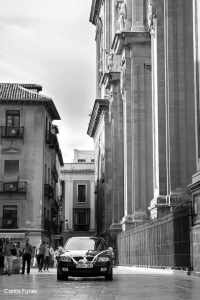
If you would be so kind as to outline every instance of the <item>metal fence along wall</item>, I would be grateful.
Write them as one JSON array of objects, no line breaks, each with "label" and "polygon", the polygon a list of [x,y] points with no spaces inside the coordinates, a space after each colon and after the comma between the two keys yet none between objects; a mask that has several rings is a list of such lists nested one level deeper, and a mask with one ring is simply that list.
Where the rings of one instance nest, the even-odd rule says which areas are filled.
[{"label": "metal fence along wall", "polygon": [[191,269],[190,244],[190,228],[192,225],[192,210],[189,203],[185,203],[175,208],[177,209],[169,213],[154,221],[150,221],[134,226],[128,231],[118,234],[117,239],[117,250],[118,264],[121,265],[146,266],[155,267],[166,267]]}]

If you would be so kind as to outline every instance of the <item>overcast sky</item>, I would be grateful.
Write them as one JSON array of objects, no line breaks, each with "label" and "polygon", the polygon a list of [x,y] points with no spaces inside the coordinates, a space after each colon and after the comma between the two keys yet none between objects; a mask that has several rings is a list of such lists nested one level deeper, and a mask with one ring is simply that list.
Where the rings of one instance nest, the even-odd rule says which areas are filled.
[{"label": "overcast sky", "polygon": [[0,82],[19,83],[33,83],[42,85],[43,89],[42,94],[52,98],[58,110],[62,120],[55,123],[59,126],[60,133],[59,138],[60,146],[63,154],[64,162],[73,162],[73,149],[90,150],[94,148],[93,143],[93,139],[87,135],[87,130],[90,118],[88,115],[92,110],[95,98],[95,27],[89,21],[90,11],[92,0],[0,0]]}]

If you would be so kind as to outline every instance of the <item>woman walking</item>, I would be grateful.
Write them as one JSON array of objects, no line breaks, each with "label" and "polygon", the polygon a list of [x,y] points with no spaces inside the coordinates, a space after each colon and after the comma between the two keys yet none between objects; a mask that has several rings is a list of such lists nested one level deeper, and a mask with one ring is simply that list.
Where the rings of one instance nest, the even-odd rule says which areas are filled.
[{"label": "woman walking", "polygon": [[7,273],[9,277],[11,274],[13,263],[13,256],[11,252],[11,250],[13,247],[13,245],[11,241],[10,242],[10,238],[8,235],[5,239],[5,242],[3,246],[4,260],[4,262],[5,276]]}]

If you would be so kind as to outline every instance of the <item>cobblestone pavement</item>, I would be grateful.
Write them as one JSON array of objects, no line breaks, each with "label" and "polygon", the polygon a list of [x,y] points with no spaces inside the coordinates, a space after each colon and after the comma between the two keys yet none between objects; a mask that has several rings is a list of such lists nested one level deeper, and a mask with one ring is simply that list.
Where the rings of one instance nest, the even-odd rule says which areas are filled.
[{"label": "cobblestone pavement", "polygon": [[82,300],[86,299],[91,300],[97,299],[118,300],[138,300],[142,299],[153,300],[157,299],[164,300],[172,300],[189,299],[200,300],[200,277],[173,274],[171,270],[163,270],[147,269],[128,267],[117,267],[112,270],[114,270],[114,277],[113,281],[105,281],[104,277],[94,278],[72,278],[70,277],[68,281],[57,281],[56,276],[56,269],[50,269],[50,272],[38,273],[36,269],[31,269],[31,275],[26,275],[14,274],[9,277],[7,276],[0,276],[0,300],[15,299],[41,299],[39,300],[48,299]]}]

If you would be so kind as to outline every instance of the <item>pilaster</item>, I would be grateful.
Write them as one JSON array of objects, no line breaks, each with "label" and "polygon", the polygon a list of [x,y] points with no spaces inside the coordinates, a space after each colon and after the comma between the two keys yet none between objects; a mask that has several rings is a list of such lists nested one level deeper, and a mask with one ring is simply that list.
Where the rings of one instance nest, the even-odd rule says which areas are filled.
[{"label": "pilaster", "polygon": [[[150,205],[151,214],[155,215],[155,211],[167,209],[191,198],[187,190],[187,186],[191,177],[195,172],[195,159],[196,155],[195,138],[195,108],[194,103],[189,100],[194,98],[194,78],[192,40],[193,37],[191,28],[192,12],[192,2],[182,3],[178,3],[172,0],[154,1],[154,7],[152,7],[152,14],[149,19],[152,45],[152,75],[153,81],[152,85],[153,91],[153,145],[154,153],[153,157],[154,173],[154,197]],[[160,206],[160,198],[162,198],[162,206]]]}]

